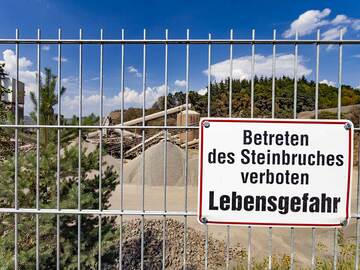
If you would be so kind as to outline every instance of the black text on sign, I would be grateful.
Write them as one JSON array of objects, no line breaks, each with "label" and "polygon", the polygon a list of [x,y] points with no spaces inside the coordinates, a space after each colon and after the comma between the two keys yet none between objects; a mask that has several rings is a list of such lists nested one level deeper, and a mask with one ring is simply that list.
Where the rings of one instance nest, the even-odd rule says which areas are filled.
[{"label": "black text on sign", "polygon": [[304,227],[325,226],[333,227],[342,226],[348,223],[350,207],[350,195],[352,164],[353,124],[346,120],[315,120],[247,119],[207,118],[200,121],[199,178],[199,195],[198,216],[200,222],[212,224],[225,224]]}]

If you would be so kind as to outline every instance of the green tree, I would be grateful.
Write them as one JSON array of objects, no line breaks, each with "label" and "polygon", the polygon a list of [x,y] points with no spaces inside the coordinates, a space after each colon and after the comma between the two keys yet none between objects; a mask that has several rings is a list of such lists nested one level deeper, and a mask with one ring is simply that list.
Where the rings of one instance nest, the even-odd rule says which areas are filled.
[{"label": "green tree", "polygon": [[[30,114],[34,122],[37,122],[37,114],[36,114],[38,106],[41,113],[39,121],[40,125],[55,125],[58,117],[62,117],[56,115],[54,111],[54,106],[58,104],[58,96],[56,92],[57,77],[51,73],[51,69],[45,67],[45,81],[41,81],[40,94],[40,105],[34,92],[30,92],[30,97],[32,102],[34,106],[34,111]],[[55,133],[53,129],[41,129],[43,141],[43,145],[47,145],[49,141],[54,139]],[[64,94],[67,88],[61,87],[60,96]]]},{"label": "green tree", "polygon": [[[9,117],[9,113],[7,109],[6,108],[6,104],[4,101],[4,95],[11,92],[6,86],[5,88],[5,80],[8,79],[8,75],[5,70],[5,65],[4,63],[0,63],[0,124],[5,124],[7,120]],[[10,155],[13,151],[13,144],[11,143],[9,131],[3,128],[0,128],[0,145],[1,143],[0,152],[0,158],[4,158]]]},{"label": "green tree", "polygon": [[3,100],[3,96],[5,93],[9,93],[10,91],[9,89],[5,87],[5,81],[8,77],[8,75],[5,70],[5,63],[0,63],[0,99]]},{"label": "green tree", "polygon": [[[65,149],[60,161],[61,165],[60,184],[61,208],[70,209],[77,209],[77,190],[78,172],[76,166],[78,159],[78,150],[76,146]],[[56,147],[53,143],[49,143],[48,147],[42,151],[40,161],[40,171],[39,202],[41,208],[56,208],[56,170],[57,166],[56,157]],[[19,190],[18,197],[20,208],[36,208],[36,170],[36,152],[29,152],[19,156],[19,167],[18,184]],[[81,176],[82,182],[82,209],[97,209],[99,204],[99,192],[98,188],[99,180],[99,174],[91,176],[88,173],[99,165],[98,151],[87,154],[83,150],[81,154],[82,164]],[[61,265],[67,269],[77,269],[77,217],[73,215],[62,215],[61,220],[60,232],[61,252]],[[20,269],[35,269],[35,215],[21,215],[19,219],[19,263]],[[56,215],[40,215],[40,253],[42,269],[56,269],[56,231]],[[81,263],[85,269],[96,269],[97,264],[98,238],[98,220],[96,216],[83,215],[81,219],[82,251]],[[0,247],[1,269],[13,269],[14,240],[13,215],[1,213],[0,218]],[[115,217],[102,217],[103,265],[116,266],[118,236],[116,228]],[[14,159],[11,158],[0,162],[0,199],[1,207],[14,207]],[[110,206],[109,201],[110,195],[118,183],[117,176],[112,167],[106,167],[103,173],[102,204],[104,210]]]},{"label": "green tree", "polygon": [[[60,184],[60,205],[62,209],[77,209],[78,180],[78,165],[79,155],[78,146],[67,139],[67,143],[62,149],[60,156],[60,174],[57,176],[57,149],[54,129],[44,128],[40,134],[39,183],[39,207],[44,208],[56,208],[57,196],[56,182],[59,176]],[[100,167],[98,149],[87,154],[85,147],[81,151],[81,209],[98,209],[99,203],[99,174],[95,171]],[[20,208],[36,208],[36,169],[37,165],[36,150],[25,153],[21,153],[18,158],[18,203]],[[18,240],[19,260],[19,269],[35,269],[35,255],[36,247],[35,228],[36,216],[21,214],[19,218],[19,236]],[[40,269],[56,269],[56,227],[57,219],[56,215],[41,214],[39,219],[40,243]],[[77,215],[60,215],[60,223],[61,267],[68,269],[77,269]],[[84,215],[81,218],[81,264],[84,269],[97,269],[98,237],[98,216]],[[0,254],[1,262],[0,269],[13,269],[14,261],[14,218],[12,214],[0,213]],[[118,239],[115,217],[102,216],[102,264],[107,269],[112,269],[116,266]],[[55,93],[56,77],[52,75],[50,69],[45,69],[45,83],[41,86],[40,97],[40,124],[50,125],[56,123],[56,116],[53,108],[57,103],[57,97]],[[10,156],[0,162],[0,207],[13,208],[15,196],[14,192],[15,162],[14,157]],[[118,178],[112,167],[108,167],[103,162],[102,189],[102,209],[108,209],[110,195],[118,183]],[[38,105],[36,97],[32,93],[31,98],[35,106],[35,110],[32,114],[33,119],[36,120],[36,110]],[[83,121],[91,122],[98,117],[93,115]]]}]

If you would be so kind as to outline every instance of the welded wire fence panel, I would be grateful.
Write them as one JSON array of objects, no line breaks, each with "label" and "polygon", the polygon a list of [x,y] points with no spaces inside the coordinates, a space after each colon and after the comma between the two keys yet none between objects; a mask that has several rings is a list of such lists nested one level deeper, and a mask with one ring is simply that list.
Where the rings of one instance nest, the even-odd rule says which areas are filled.
[{"label": "welded wire fence panel", "polygon": [[[0,128],[14,133],[10,138],[14,141],[13,156],[12,190],[7,191],[13,195],[13,202],[1,205],[0,212],[4,219],[10,215],[12,224],[3,224],[2,227],[10,225],[13,231],[12,250],[12,269],[22,269],[26,259],[33,260],[37,270],[50,259],[42,245],[51,240],[55,246],[54,268],[65,269],[73,262],[77,269],[89,267],[83,253],[90,252],[98,269],[127,269],[123,260],[130,260],[125,256],[138,256],[140,261],[134,268],[147,269],[171,269],[173,264],[169,261],[170,231],[171,218],[178,220],[182,227],[176,231],[181,238],[181,253],[176,254],[183,269],[197,269],[188,261],[193,260],[189,241],[192,231],[191,219],[197,214],[189,205],[189,183],[198,181],[189,173],[190,142],[188,137],[199,128],[189,123],[190,106],[189,95],[191,87],[190,77],[191,51],[193,47],[202,45],[207,55],[207,70],[206,109],[201,116],[217,116],[213,103],[212,95],[213,87],[212,75],[213,51],[216,46],[226,46],[229,63],[227,115],[222,116],[234,117],[238,115],[233,106],[234,93],[234,48],[238,46],[250,48],[250,107],[241,109],[249,112],[247,116],[258,117],[256,110],[256,45],[266,45],[271,47],[271,77],[269,90],[271,94],[271,108],[269,117],[276,118],[277,49],[279,45],[293,46],[293,99],[292,118],[298,118],[299,51],[303,45],[315,49],[314,116],[316,120],[319,116],[319,92],[320,46],[338,46],[337,118],[341,118],[343,77],[343,45],[360,45],[360,40],[344,40],[340,31],[339,40],[322,40],[318,30],[316,39],[299,39],[298,34],[292,39],[278,39],[274,30],[272,39],[256,39],[254,29],[250,39],[235,39],[232,29],[227,39],[215,39],[211,34],[205,39],[192,39],[190,31],[185,32],[186,38],[170,38],[167,30],[160,39],[149,39],[145,30],[141,39],[127,39],[124,30],[120,33],[121,39],[106,39],[101,29],[98,39],[85,39],[81,30],[78,39],[64,39],[61,30],[58,31],[58,37],[54,39],[43,38],[39,29],[35,38],[26,39],[21,37],[20,31],[16,29],[15,38],[0,37],[0,45],[14,46],[16,59],[15,114],[14,122],[0,124]],[[20,46],[36,45],[36,68],[37,76],[35,97],[37,104],[35,111],[36,121],[31,124],[20,123],[18,99],[19,93]],[[125,117],[125,65],[127,48],[142,45],[141,56],[142,60],[141,85],[142,97],[140,119],[137,125],[127,125]],[[61,116],[66,108],[62,108],[62,49],[68,45],[78,46],[78,114],[77,123],[65,124]],[[119,125],[105,125],[104,102],[104,53],[109,45],[119,45],[118,55],[112,56],[120,59],[120,121]],[[170,108],[168,103],[169,85],[169,58],[171,54],[171,46],[182,46],[185,50],[184,68],[185,80],[184,121],[181,125],[170,123],[167,113]],[[162,123],[151,124],[147,119],[147,74],[152,71],[148,68],[148,49],[149,45],[160,47],[164,52],[164,59],[159,58],[158,65],[163,65],[164,71],[163,77],[164,91]],[[83,109],[83,50],[86,45],[99,46],[99,77],[97,112],[98,122],[90,124],[85,123]],[[148,179],[146,164],[148,139],[157,131],[161,131],[163,141],[162,190],[163,196],[160,208],[153,208],[147,204],[146,192]],[[55,122],[46,122],[43,118],[42,106],[46,101],[42,95],[42,62],[41,49],[42,45],[57,45],[56,108]],[[24,192],[23,183],[19,183],[19,175],[24,169],[19,142],[24,130],[33,130],[35,135],[35,181],[34,185],[35,203],[30,207],[22,207],[19,203],[19,194]],[[125,206],[126,187],[124,183],[126,142],[126,134],[131,132],[135,133],[138,139],[140,161],[138,169],[140,173],[139,196],[131,199],[140,203],[134,210]],[[176,209],[168,205],[170,188],[168,184],[169,174],[168,160],[170,159],[168,139],[177,132],[182,134],[184,154],[181,189],[177,192],[183,192],[183,200]],[[107,131],[118,131],[120,157],[116,165],[119,169],[117,185],[120,191],[119,208],[109,207],[104,202],[111,190],[106,190],[109,179],[103,165],[105,156],[109,153],[104,150]],[[54,178],[55,196],[53,204],[44,205],[44,187],[41,181],[41,175],[46,166],[41,165],[43,145],[41,134],[49,134],[43,130],[56,131],[55,142],[55,157]],[[83,154],[83,145],[90,131],[98,134],[98,153],[95,157],[97,166],[96,184],[93,188],[97,193],[97,198],[92,198],[97,206],[89,208],[89,198],[88,175],[84,173],[84,162],[88,160]],[[64,148],[61,135],[75,129],[77,147],[75,163],[77,167],[73,175],[61,164]],[[201,242],[203,248],[196,251],[201,259],[201,269],[215,269],[218,265],[211,265],[213,253],[210,233],[211,227],[205,223],[202,227]],[[25,244],[20,239],[21,218],[35,217],[35,234],[28,236],[35,246],[35,259],[24,255]],[[148,254],[149,246],[149,229],[146,229],[151,219],[161,219],[161,240],[155,248],[159,256],[159,264],[151,265],[152,261]],[[238,267],[231,261],[236,261],[231,246],[238,240],[230,237],[239,227],[224,226],[225,238],[223,249],[224,254],[222,266],[227,269]],[[139,219],[140,248],[133,255],[128,252],[129,239],[124,228],[131,217]],[[257,242],[253,241],[256,231],[249,227],[244,232],[247,243],[241,243],[245,251],[244,268],[252,269],[256,262],[253,251]],[[108,258],[109,238],[102,236],[113,216],[117,221],[112,223],[116,232],[116,257],[114,265],[109,265]],[[62,257],[68,247],[63,245],[62,236],[69,225],[74,226],[74,254],[71,262],[64,262]],[[359,258],[360,228],[359,217],[360,201],[357,196],[357,211],[351,216],[356,222],[356,237],[352,267],[359,269]],[[267,228],[266,254],[267,260],[264,266],[271,270],[274,266],[274,228]],[[289,268],[293,270],[296,266],[296,247],[295,242],[297,229],[288,227],[289,241]],[[62,207],[62,193],[71,192],[61,188],[70,177],[76,178],[74,189],[74,202]],[[311,238],[311,256],[308,260],[312,270],[317,268],[317,234],[321,229],[310,228]],[[333,229],[332,268],[336,270],[339,259],[338,229]],[[89,251],[86,246],[88,236],[89,222],[97,232],[97,249]],[[46,218],[56,216],[54,236],[46,226],[41,226]],[[48,238],[44,238],[44,230],[48,230]],[[360,167],[360,159],[356,167]]]}]

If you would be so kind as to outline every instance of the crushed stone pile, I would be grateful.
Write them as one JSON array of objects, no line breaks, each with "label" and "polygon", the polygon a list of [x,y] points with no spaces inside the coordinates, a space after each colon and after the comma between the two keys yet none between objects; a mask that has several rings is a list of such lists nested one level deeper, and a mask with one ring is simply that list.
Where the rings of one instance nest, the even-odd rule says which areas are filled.
[{"label": "crushed stone pile", "polygon": [[[145,185],[158,186],[163,185],[164,173],[164,147],[165,141],[162,141],[145,150]],[[179,186],[184,185],[185,165],[185,151],[176,145],[170,142],[167,142],[167,185],[172,186]],[[142,184],[142,155],[140,155],[127,163],[124,169],[124,178],[126,183],[137,184]],[[197,158],[188,157],[188,185],[197,185]]]},{"label": "crushed stone pile", "polygon": [[[144,226],[144,269],[162,269],[163,243],[163,230],[164,220],[158,219],[145,219]],[[124,222],[123,229],[122,265],[123,269],[141,269],[141,220],[138,219]],[[166,269],[172,269],[177,270],[183,269],[184,233],[184,223],[178,221],[173,219],[166,219],[166,260],[165,265]],[[188,228],[187,235],[187,248],[186,253],[187,265],[186,269],[195,270],[204,268],[205,240],[204,232],[198,231],[192,228]],[[225,266],[226,250],[226,246],[224,241],[217,240],[210,236],[208,238],[208,266],[212,269],[221,269]],[[229,248],[229,252],[230,260],[234,258],[244,258],[246,252],[238,246],[234,248]]]}]

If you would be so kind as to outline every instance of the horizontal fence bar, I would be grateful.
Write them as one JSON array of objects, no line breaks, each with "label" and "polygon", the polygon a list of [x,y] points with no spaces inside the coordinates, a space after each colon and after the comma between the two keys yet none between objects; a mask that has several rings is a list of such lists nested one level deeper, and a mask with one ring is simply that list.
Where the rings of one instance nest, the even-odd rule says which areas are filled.
[{"label": "horizontal fence bar", "polygon": [[[152,216],[197,216],[197,212],[187,211],[148,211],[128,210],[108,209],[104,210],[92,209],[63,209],[43,208],[39,209],[33,208],[0,208],[0,213],[5,213],[40,214],[73,214],[96,215],[128,215],[133,216],[137,215]],[[349,218],[360,219],[360,214],[354,213]]]},{"label": "horizontal fence bar", "polygon": [[296,40],[276,39],[278,40],[270,39],[259,39],[255,40],[251,39],[191,39],[131,39],[103,39],[105,40],[97,39],[60,39],[62,40],[54,39],[40,39],[42,40],[34,39],[0,39],[0,44],[79,44],[125,44],[329,44],[360,44],[360,40],[322,40],[312,39]]},{"label": "horizontal fence bar", "polygon": [[99,125],[87,126],[81,125],[83,126],[75,125],[18,125],[6,124],[2,124],[0,127],[1,128],[40,128],[38,129],[45,128],[66,129],[163,129],[161,130],[168,129],[198,129],[198,126],[143,126],[145,125],[137,126],[103,126]]},{"label": "horizontal fence bar", "polygon": [[[98,125],[90,126],[66,125],[22,125],[6,124],[2,124],[1,123],[0,128],[12,128],[16,129],[21,128],[28,128],[39,129],[44,128],[65,129],[124,129],[122,130],[131,129],[160,129],[164,130],[173,129],[191,129],[191,130],[200,128],[197,126],[142,126],[144,125],[138,126],[104,126]],[[353,128],[354,132],[359,132],[360,128]],[[301,120],[305,120],[307,119],[303,119]]]},{"label": "horizontal fence bar", "polygon": [[67,215],[71,214],[76,215],[114,215],[137,216],[197,216],[197,212],[173,211],[166,211],[168,212],[160,211],[150,211],[130,210],[126,210],[108,209],[104,210],[94,209],[58,209],[50,208],[48,209],[44,208],[40,209],[32,208],[0,208],[0,213],[9,213],[9,214],[13,213],[22,214],[44,214]]}]

